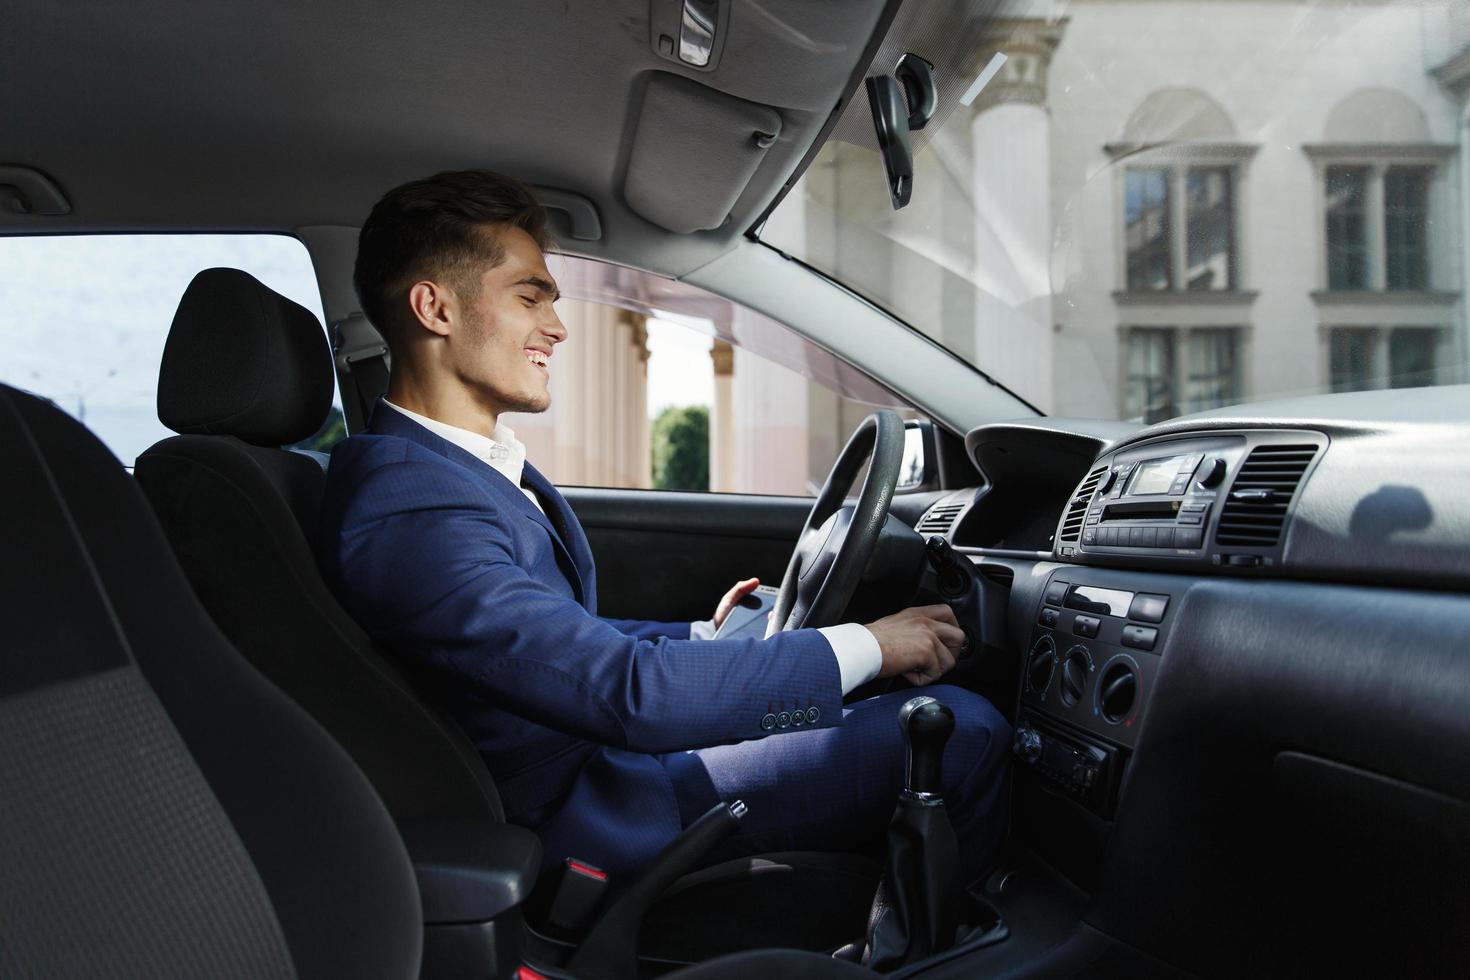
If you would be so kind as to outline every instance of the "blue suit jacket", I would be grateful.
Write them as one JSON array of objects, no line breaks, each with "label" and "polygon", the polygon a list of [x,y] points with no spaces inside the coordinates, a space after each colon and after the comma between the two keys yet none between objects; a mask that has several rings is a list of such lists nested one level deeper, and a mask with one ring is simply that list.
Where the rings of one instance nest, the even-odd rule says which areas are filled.
[{"label": "blue suit jacket", "polygon": [[544,501],[545,515],[491,466],[388,407],[378,406],[365,433],[343,441],[333,451],[325,495],[320,556],[326,578],[350,614],[391,651],[429,672],[494,775],[510,819],[540,828],[549,866],[571,855],[625,872],[645,863],[681,829],[680,813],[661,754],[766,736],[761,720],[772,711],[817,708],[816,727],[839,723],[842,697],[838,665],[826,640],[813,630],[791,631],[767,640],[690,641],[687,625],[597,618],[595,571],[587,539],[565,499],[528,463],[522,481]]}]

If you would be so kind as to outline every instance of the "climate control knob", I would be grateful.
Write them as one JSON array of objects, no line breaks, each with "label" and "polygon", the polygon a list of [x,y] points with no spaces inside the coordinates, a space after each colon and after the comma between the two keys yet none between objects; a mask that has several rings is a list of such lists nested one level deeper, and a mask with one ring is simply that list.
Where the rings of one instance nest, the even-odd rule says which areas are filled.
[{"label": "climate control knob", "polygon": [[1098,701],[1099,712],[1107,722],[1117,724],[1128,720],[1132,715],[1138,692],[1138,679],[1134,667],[1124,660],[1118,659],[1105,668],[1099,682]]},{"label": "climate control knob", "polygon": [[1050,636],[1043,636],[1033,647],[1026,671],[1026,691],[1043,696],[1050,684],[1056,664],[1056,647]]},{"label": "climate control knob", "polygon": [[1028,764],[1033,764],[1038,761],[1042,753],[1043,747],[1042,737],[1039,732],[1033,729],[1024,727],[1016,729],[1013,740],[1013,753]]},{"label": "climate control knob", "polygon": [[1085,647],[1075,646],[1068,651],[1062,664],[1061,677],[1059,686],[1061,699],[1068,707],[1074,705],[1082,699],[1085,693],[1092,664],[1090,652]]}]

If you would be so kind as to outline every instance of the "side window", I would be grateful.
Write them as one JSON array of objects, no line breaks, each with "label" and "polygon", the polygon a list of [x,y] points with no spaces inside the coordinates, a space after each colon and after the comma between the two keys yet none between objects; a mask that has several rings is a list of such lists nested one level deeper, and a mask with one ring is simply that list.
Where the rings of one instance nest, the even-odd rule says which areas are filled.
[{"label": "side window", "polygon": [[[564,295],[583,298],[559,300],[558,311],[569,332],[550,360],[552,405],[546,413],[507,415],[504,420],[526,445],[529,461],[561,485],[814,496],[854,427],[876,407],[893,407],[909,418],[916,413],[868,378],[774,321],[688,286],[584,260],[561,257],[551,266]],[[615,277],[616,289],[601,289],[605,277]]]},{"label": "side window", "polygon": [[[0,238],[0,344],[0,382],[46,397],[87,425],[128,468],[140,453],[170,433],[156,417],[156,397],[159,366],[168,330],[183,291],[197,271],[218,266],[242,269],[322,318],[319,292],[309,255],[299,240],[279,235],[121,235]],[[306,443],[320,449],[343,435],[339,400],[321,431]]]}]

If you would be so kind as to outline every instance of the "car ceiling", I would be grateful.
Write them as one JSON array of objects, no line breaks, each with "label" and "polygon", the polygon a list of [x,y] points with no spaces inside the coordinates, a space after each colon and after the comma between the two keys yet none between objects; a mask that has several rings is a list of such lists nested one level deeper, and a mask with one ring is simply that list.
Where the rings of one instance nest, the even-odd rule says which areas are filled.
[{"label": "car ceiling", "polygon": [[[650,25],[678,15],[678,0],[601,0],[594,2],[451,0],[370,4],[265,0],[250,4],[214,2],[62,3],[39,0],[10,6],[0,38],[0,162],[35,168],[57,182],[72,203],[71,214],[51,217],[0,212],[0,234],[123,230],[291,230],[323,225],[356,226],[386,187],[445,168],[488,167],[591,198],[601,215],[602,241],[574,243],[574,250],[677,275],[728,250],[776,196],[866,65],[893,5],[880,0],[748,0],[731,3],[715,70],[699,71],[658,56]],[[720,227],[677,237],[633,211],[623,191],[644,94],[657,72],[671,73],[779,113],[782,131],[747,183],[663,152],[650,155],[673,194],[726,193],[737,201]]]}]

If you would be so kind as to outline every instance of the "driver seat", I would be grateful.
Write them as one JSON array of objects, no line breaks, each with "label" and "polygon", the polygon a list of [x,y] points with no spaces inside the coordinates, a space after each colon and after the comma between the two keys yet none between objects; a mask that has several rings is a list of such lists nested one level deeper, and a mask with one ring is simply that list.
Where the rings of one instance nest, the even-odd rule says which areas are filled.
[{"label": "driver seat", "polygon": [[[160,369],[158,407],[160,420],[179,435],[162,440],[138,457],[135,474],[200,600],[237,649],[335,736],[367,775],[401,829],[430,818],[505,818],[489,771],[473,745],[446,714],[421,696],[419,686],[341,609],[317,569],[312,544],[326,474],[313,455],[279,448],[312,435],[329,413],[333,380],[332,356],[316,316],[237,269],[209,269],[198,274],[186,290],[171,326]],[[860,854],[792,853],[741,859],[705,869],[676,883],[646,917],[639,949],[649,955],[682,963],[761,946],[830,950],[861,935],[880,872],[877,862]]]}]

